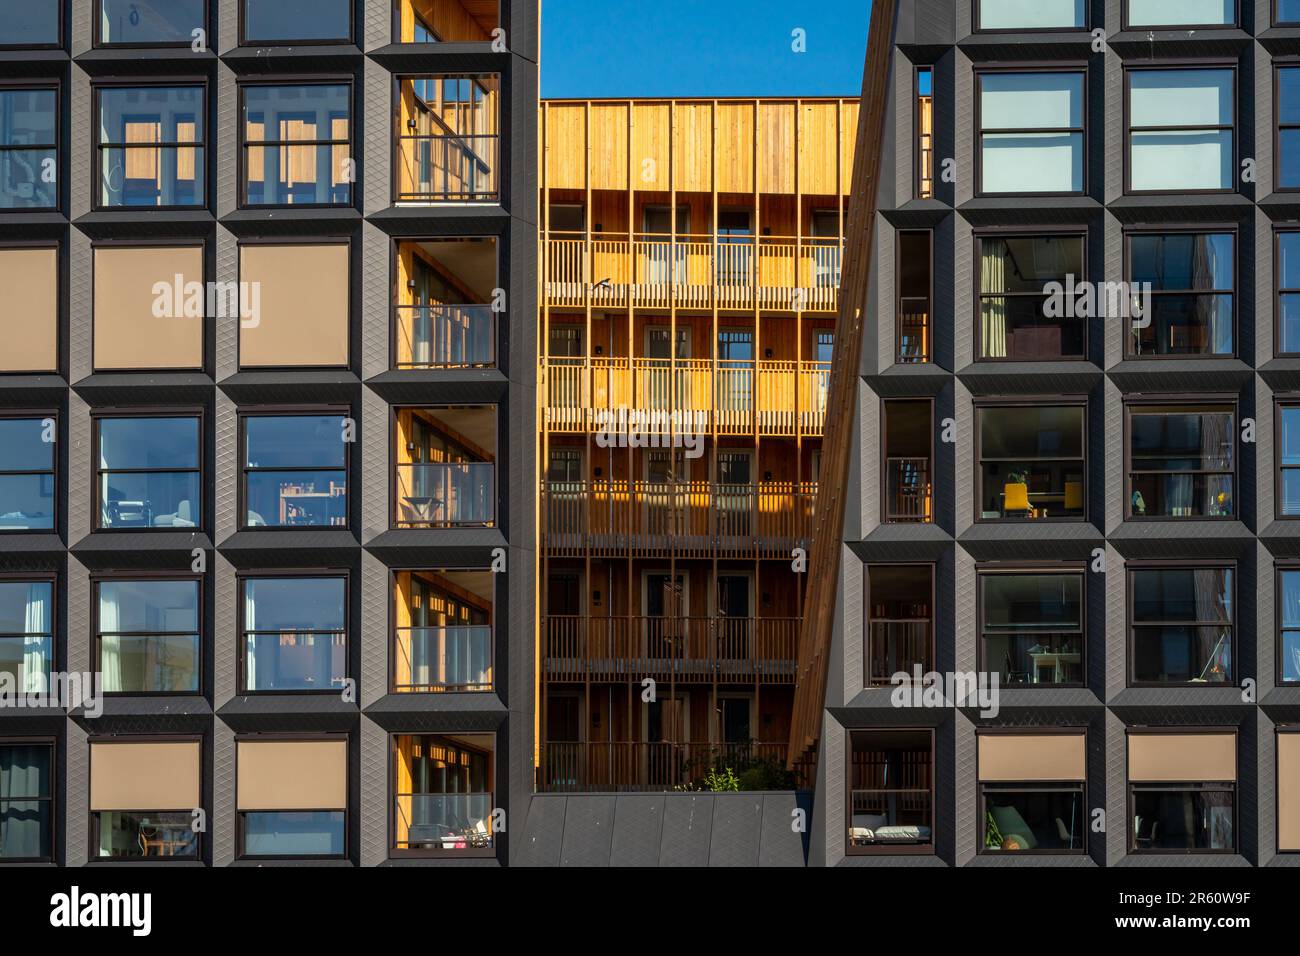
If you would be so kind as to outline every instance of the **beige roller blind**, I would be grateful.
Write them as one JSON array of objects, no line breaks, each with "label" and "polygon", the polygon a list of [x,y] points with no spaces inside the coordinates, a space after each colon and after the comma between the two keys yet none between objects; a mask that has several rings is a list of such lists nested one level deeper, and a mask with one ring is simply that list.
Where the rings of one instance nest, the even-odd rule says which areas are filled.
[{"label": "beige roller blind", "polygon": [[978,739],[979,780],[987,782],[1006,781],[1083,781],[1086,776],[1086,737],[1082,732],[1077,734],[1027,734],[1023,735],[981,734]]},{"label": "beige roller blind", "polygon": [[56,247],[27,249],[17,248],[0,249],[0,287],[3,291],[3,306],[0,310],[0,372],[53,372],[57,370],[58,314],[58,251]]},{"label": "beige roller blind", "polygon": [[237,761],[237,806],[239,810],[340,810],[346,808],[347,770],[347,745],[345,739],[324,741],[239,741]]},{"label": "beige roller blind", "polygon": [[[202,369],[203,359],[204,312],[206,308],[206,291],[201,291],[203,305],[187,304],[186,284],[204,282],[203,249],[197,246],[176,247],[168,246],[115,247],[106,246],[94,249],[94,308],[93,319],[94,365],[97,370],[160,369]],[[162,315],[154,315],[156,304]]]},{"label": "beige roller blind", "polygon": [[1300,733],[1288,732],[1277,734],[1278,776],[1278,850],[1300,850]]},{"label": "beige roller blind", "polygon": [[[272,245],[251,243],[240,248],[240,282],[258,283],[259,315],[240,321],[240,367],[345,367],[349,360],[348,333],[349,299],[349,245],[343,244]],[[252,296],[251,287],[245,298]]]},{"label": "beige roller blind", "polygon": [[1128,779],[1133,782],[1223,782],[1236,780],[1236,735],[1231,733],[1185,733],[1169,734],[1131,733],[1128,737]]},{"label": "beige roller blind", "polygon": [[200,794],[201,766],[201,750],[199,741],[110,743],[98,742],[91,744],[90,810],[190,810],[202,806]]}]

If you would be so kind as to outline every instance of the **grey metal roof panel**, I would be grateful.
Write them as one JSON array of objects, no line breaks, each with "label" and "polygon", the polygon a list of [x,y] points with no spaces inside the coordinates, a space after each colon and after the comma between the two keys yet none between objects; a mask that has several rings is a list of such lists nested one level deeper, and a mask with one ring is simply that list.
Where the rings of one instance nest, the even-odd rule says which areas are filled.
[{"label": "grey metal roof panel", "polygon": [[[760,824],[760,845],[757,865],[761,867],[801,867],[807,865],[809,839],[812,830],[813,794],[809,791],[764,793],[762,817]],[[801,811],[802,830],[795,828],[795,810]]]},{"label": "grey metal roof panel", "polygon": [[609,866],[611,862],[611,853],[617,798],[615,794],[591,794],[581,799],[570,798],[565,801],[565,813],[560,860],[560,866]]},{"label": "grey metal roof panel", "polygon": [[658,865],[663,826],[665,794],[622,794],[617,797],[610,852],[612,866],[654,867]]},{"label": "grey metal roof panel", "polygon": [[711,794],[686,793],[671,793],[666,796],[659,862],[663,866],[707,866],[709,861],[712,831],[713,801]]},{"label": "grey metal roof panel", "polygon": [[762,793],[719,793],[714,795],[709,848],[709,865],[721,867],[756,866],[759,861],[761,843],[764,797]]},{"label": "grey metal roof panel", "polygon": [[531,798],[525,822],[521,848],[517,861],[518,865],[550,867],[559,865],[562,851],[565,819],[569,794],[536,794]]}]

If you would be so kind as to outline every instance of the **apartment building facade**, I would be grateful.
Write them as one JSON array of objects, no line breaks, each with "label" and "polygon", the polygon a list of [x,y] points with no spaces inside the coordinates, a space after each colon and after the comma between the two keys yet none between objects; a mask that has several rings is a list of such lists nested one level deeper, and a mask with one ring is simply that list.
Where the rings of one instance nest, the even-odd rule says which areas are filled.
[{"label": "apartment building facade", "polygon": [[722,99],[544,100],[540,112],[539,418],[541,423],[537,788],[539,793],[663,791],[699,785],[710,770],[730,768],[749,790],[793,790],[794,778],[785,771],[798,632],[818,475],[857,110],[855,99]]},{"label": "apartment building facade", "polygon": [[[537,3],[520,0],[31,0],[0,6],[0,565],[0,861],[82,865],[140,860],[225,866],[291,859],[357,865],[480,858],[509,862],[509,820],[524,817],[531,788],[535,500]],[[100,675],[97,698],[36,707],[32,697],[67,673]]]},{"label": "apartment building facade", "polygon": [[[1297,504],[1291,489],[1297,390],[1294,312],[1296,146],[1291,125],[1300,87],[1300,4],[1278,2],[1129,0],[901,0],[895,8],[881,169],[835,621],[821,734],[812,862],[829,865],[1291,865],[1298,857],[1300,717],[1296,650]],[[899,695],[897,672],[997,678],[998,708],[958,694]]]}]

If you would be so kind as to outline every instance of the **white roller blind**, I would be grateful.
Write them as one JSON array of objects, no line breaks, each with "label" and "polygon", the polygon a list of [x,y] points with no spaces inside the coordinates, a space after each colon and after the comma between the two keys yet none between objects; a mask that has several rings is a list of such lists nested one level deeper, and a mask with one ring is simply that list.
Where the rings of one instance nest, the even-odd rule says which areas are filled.
[{"label": "white roller blind", "polygon": [[985,193],[1078,192],[1083,188],[1082,134],[1022,134],[986,134],[984,138],[982,188]]},{"label": "white roller blind", "polygon": [[1167,131],[1150,133],[1132,133],[1130,174],[1132,190],[1171,190],[1228,189],[1232,187],[1233,164],[1232,160],[1233,136],[1232,131]]},{"label": "white roller blind", "polygon": [[1082,27],[1084,23],[1084,0],[980,0],[980,28],[984,30],[1064,28]]},{"label": "white roller blind", "polygon": [[1233,72],[1227,69],[1182,69],[1178,70],[1135,70],[1130,75],[1130,126],[1135,127],[1183,127],[1231,125],[1233,120]]},{"label": "white roller blind", "polygon": [[1234,0],[1128,0],[1128,24],[1133,27],[1146,26],[1176,26],[1229,25],[1234,22]]},{"label": "white roller blind", "polygon": [[1077,128],[1082,126],[1083,73],[990,73],[981,76],[981,129],[1054,129]]}]

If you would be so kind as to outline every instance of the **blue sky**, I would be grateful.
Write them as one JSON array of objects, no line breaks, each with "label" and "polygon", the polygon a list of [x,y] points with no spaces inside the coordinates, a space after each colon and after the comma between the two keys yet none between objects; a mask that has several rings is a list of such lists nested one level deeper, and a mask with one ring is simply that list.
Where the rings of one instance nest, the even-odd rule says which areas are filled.
[{"label": "blue sky", "polygon": [[[792,4],[785,0],[542,0],[541,96],[545,97],[725,96],[859,95],[871,0],[825,0]],[[806,32],[806,52],[794,53],[792,32],[798,27]]]}]

